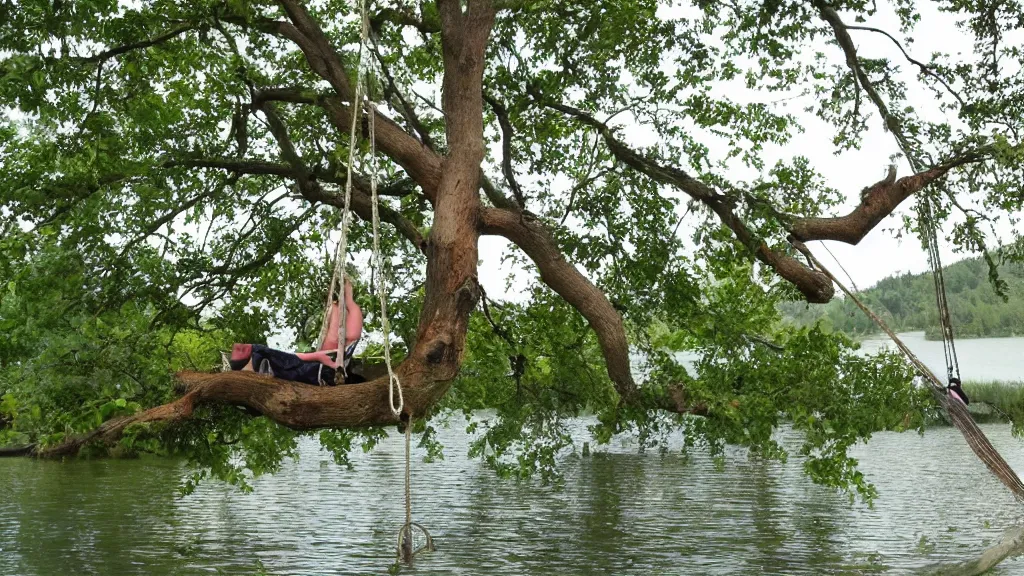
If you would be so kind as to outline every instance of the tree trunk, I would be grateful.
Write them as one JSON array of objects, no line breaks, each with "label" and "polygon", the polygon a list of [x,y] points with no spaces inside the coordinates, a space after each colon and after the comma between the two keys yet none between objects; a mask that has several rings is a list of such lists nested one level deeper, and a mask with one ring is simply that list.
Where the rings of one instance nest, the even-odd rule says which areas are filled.
[{"label": "tree trunk", "polygon": [[[480,297],[477,273],[480,210],[479,189],[480,165],[484,157],[482,80],[485,61],[485,50],[496,13],[489,0],[470,0],[464,12],[460,0],[439,0],[444,60],[443,99],[449,154],[443,160],[434,198],[434,222],[426,244],[427,265],[424,301],[415,343],[407,359],[395,370],[404,395],[403,415],[420,416],[443,395],[460,370],[470,316]],[[361,384],[321,387],[280,380],[249,372],[231,372],[212,374],[185,372],[178,375],[186,393],[181,399],[131,416],[108,421],[94,431],[49,448],[22,447],[20,452],[43,456],[61,456],[76,453],[86,442],[115,440],[129,424],[158,421],[167,422],[190,417],[195,406],[206,402],[244,406],[291,428],[356,427],[393,423],[399,420],[391,411],[388,376]],[[303,7],[294,1],[284,3],[295,26],[291,31],[307,55],[316,52],[327,63],[322,71],[343,97],[348,89],[343,76],[332,73],[337,59]]]}]

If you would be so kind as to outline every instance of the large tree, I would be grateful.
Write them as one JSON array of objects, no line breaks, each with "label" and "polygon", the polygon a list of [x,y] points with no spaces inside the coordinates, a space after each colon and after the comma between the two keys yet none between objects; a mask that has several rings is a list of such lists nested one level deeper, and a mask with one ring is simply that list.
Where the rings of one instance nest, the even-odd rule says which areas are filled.
[{"label": "large tree", "polygon": [[[877,17],[874,2],[564,2],[541,0],[369,1],[375,148],[381,165],[372,171],[366,115],[355,126],[363,138],[351,182],[354,250],[369,248],[370,178],[379,179],[387,275],[407,414],[416,418],[489,408],[497,411],[474,447],[500,470],[548,470],[568,440],[558,420],[587,410],[597,414],[597,440],[633,430],[646,446],[681,428],[690,445],[742,444],[763,455],[784,456],[771,434],[784,420],[805,433],[806,470],[818,481],[871,493],[845,451],[877,430],[919,425],[926,402],[910,385],[909,370],[888,354],[862,358],[844,336],[780,325],[777,302],[798,298],[821,304],[835,297],[831,281],[802,258],[792,245],[819,239],[856,244],[910,198],[929,203],[894,225],[910,232],[957,215],[950,238],[959,247],[988,255],[985,224],[1020,210],[1024,78],[1012,32],[1024,18],[1018,2],[892,2],[899,31],[859,24]],[[314,387],[240,373],[170,372],[187,366],[213,367],[217,346],[263,338],[284,325],[305,345],[330,273],[324,246],[341,219],[361,24],[354,2],[159,1],[7,2],[0,8],[0,102],[10,113],[0,126],[0,274],[6,287],[0,302],[0,440],[37,455],[72,454],[91,441],[121,440],[129,449],[184,450],[221,477],[241,480],[229,456],[243,454],[252,472],[273,469],[302,433],[323,429],[321,440],[341,457],[356,433],[371,443],[392,422],[386,376],[358,385]],[[803,140],[801,118],[830,125],[829,143],[841,151],[858,148],[869,126],[884,129],[900,151],[897,174],[830,187],[808,159],[792,153],[771,164],[764,156]],[[974,38],[975,50],[965,54],[912,55],[919,9],[951,13]],[[500,302],[485,295],[477,272],[481,259],[511,261],[516,300]],[[890,45],[892,59],[859,57],[857,42]],[[510,241],[506,254],[478,253],[484,235]],[[360,293],[365,309],[375,311],[366,281]],[[884,175],[885,166],[863,166],[862,173]],[[789,112],[788,101],[805,102],[802,112]],[[678,352],[695,358],[685,369]]]}]

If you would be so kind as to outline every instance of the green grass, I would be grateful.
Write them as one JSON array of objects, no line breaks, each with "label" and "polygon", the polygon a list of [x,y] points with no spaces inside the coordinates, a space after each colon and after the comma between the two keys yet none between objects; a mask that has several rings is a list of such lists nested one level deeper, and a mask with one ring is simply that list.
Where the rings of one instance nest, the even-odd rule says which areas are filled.
[{"label": "green grass", "polygon": [[971,401],[970,408],[978,421],[1012,421],[1016,429],[1024,424],[1024,381],[968,381],[963,383],[963,388]]}]

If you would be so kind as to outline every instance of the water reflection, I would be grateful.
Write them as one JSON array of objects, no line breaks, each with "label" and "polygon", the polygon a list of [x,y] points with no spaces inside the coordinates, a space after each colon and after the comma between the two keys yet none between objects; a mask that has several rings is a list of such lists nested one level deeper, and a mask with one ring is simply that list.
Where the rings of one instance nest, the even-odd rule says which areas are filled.
[{"label": "water reflection", "polygon": [[[555,489],[527,481],[503,481],[464,456],[466,437],[459,429],[443,430],[447,460],[414,464],[414,515],[434,533],[439,550],[422,558],[413,573],[464,575],[495,574],[583,575],[900,573],[935,562],[957,560],[995,541],[1005,529],[1021,521],[1021,509],[1004,488],[986,472],[953,429],[935,429],[922,438],[914,434],[882,434],[856,451],[864,471],[881,492],[873,510],[807,481],[796,458],[785,464],[752,460],[739,451],[729,452],[721,469],[699,454],[639,454],[629,445],[565,461],[565,484]],[[395,532],[402,520],[402,440],[395,436],[369,455],[356,454],[354,472],[339,468],[313,442],[301,445],[301,459],[275,476],[258,479],[255,494],[247,495],[209,483],[189,497],[177,498],[175,489],[184,469],[166,460],[71,462],[0,461],[0,574],[51,576],[57,574],[119,574],[132,575],[253,574],[257,559],[273,574],[383,574],[394,557]],[[984,428],[1016,470],[1024,470],[1020,445],[1001,424]],[[1022,573],[1024,561],[1003,566],[997,574]],[[947,500],[948,488],[955,487],[959,501]],[[782,434],[784,444],[798,441]]]}]

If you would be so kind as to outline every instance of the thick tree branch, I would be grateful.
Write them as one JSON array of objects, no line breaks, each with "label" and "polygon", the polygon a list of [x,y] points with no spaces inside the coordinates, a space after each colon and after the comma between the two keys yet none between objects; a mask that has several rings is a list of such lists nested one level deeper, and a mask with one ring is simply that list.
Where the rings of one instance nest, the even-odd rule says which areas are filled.
[{"label": "thick tree branch", "polygon": [[314,72],[326,79],[339,96],[347,101],[351,101],[354,94],[345,69],[340,58],[321,28],[312,18],[301,3],[295,0],[279,0],[292,23],[273,21],[262,21],[264,29],[292,40],[300,48]]},{"label": "thick tree branch", "polygon": [[[434,201],[440,180],[442,159],[441,157],[389,118],[378,112],[375,117],[375,133],[377,147],[404,169],[409,176],[419,184],[428,200]],[[351,125],[352,115],[350,106],[336,97],[325,95],[319,95],[314,92],[292,88],[261,90],[254,99],[253,106],[259,106],[266,101],[279,101],[321,106],[327,113],[329,120],[338,132],[347,138]],[[362,128],[364,137],[368,137],[367,123],[364,116]]]},{"label": "thick tree branch", "polygon": [[789,229],[797,239],[804,241],[829,240],[857,244],[882,220],[889,215],[905,200],[931,183],[941,178],[954,168],[975,162],[983,161],[986,156],[981,152],[972,152],[919,173],[892,181],[884,180],[864,190],[861,196],[861,203],[847,215],[839,217],[794,218]]},{"label": "thick tree branch", "polygon": [[542,223],[531,218],[524,219],[518,212],[495,208],[482,208],[481,213],[482,233],[502,236],[519,246],[532,260],[540,271],[541,280],[581,313],[597,336],[606,364],[608,375],[623,402],[636,405],[641,404],[680,414],[707,415],[708,406],[692,401],[682,385],[670,385],[661,390],[646,393],[638,388],[633,378],[630,365],[629,346],[621,316],[604,293],[563,256],[556,243]]},{"label": "thick tree branch", "polygon": [[[348,134],[352,115],[349,106],[353,93],[344,67],[341,60],[320,28],[300,3],[294,0],[281,0],[294,24],[271,20],[260,20],[255,25],[265,32],[289,39],[298,46],[313,71],[329,82],[339,98],[334,98],[293,90],[264,90],[261,98],[319,105],[327,110],[330,121],[341,134]],[[419,183],[428,199],[433,199],[440,177],[439,173],[441,158],[425,144],[379,111],[375,117],[377,144],[378,148],[404,168],[409,175]],[[362,133],[366,134],[365,119]]]},{"label": "thick tree branch", "polygon": [[277,142],[282,156],[296,176],[296,184],[300,189],[317,186],[304,162],[298,154],[291,139],[286,126],[279,116],[271,103],[263,102],[259,107],[267,119],[271,134]]},{"label": "thick tree branch", "polygon": [[634,400],[637,389],[630,370],[629,349],[622,318],[602,291],[598,288],[572,264],[566,260],[554,240],[540,222],[530,219],[524,219],[516,212],[495,208],[482,208],[481,213],[482,233],[503,236],[518,246],[530,257],[537,267],[544,282],[582,314],[596,334],[606,361],[608,373],[618,392],[625,400]]},{"label": "thick tree branch", "polygon": [[[813,0],[813,4],[817,7],[823,20],[827,22],[832,29],[836,39],[846,58],[846,62],[858,82],[875,105],[885,122],[885,126],[894,136],[901,150],[913,169],[919,173],[927,173],[929,162],[923,159],[925,156],[920,149],[915,148],[913,142],[907,136],[901,119],[890,111],[860,65],[854,45],[848,31],[849,27],[844,23],[838,13],[824,0]],[[930,220],[933,207],[926,197],[919,206],[921,220]],[[984,241],[979,239],[981,251],[984,252]],[[946,194],[952,198],[947,189]]]},{"label": "thick tree branch", "polygon": [[[233,371],[221,373],[182,372],[176,375],[184,390],[184,396],[174,401],[130,416],[111,419],[87,434],[70,438],[52,447],[24,446],[0,452],[0,456],[14,456],[29,455],[47,458],[73,455],[90,443],[114,443],[129,426],[150,423],[175,423],[191,417],[195,408],[203,404],[217,404],[239,406],[268,417],[282,425],[298,430],[341,427],[350,428],[396,424],[400,420],[390,410],[388,396],[388,377],[378,378],[365,383],[323,387],[277,379],[247,371]],[[447,389],[447,383],[431,381],[422,362],[406,361],[395,369],[403,385],[405,413],[416,417],[423,416]]]},{"label": "thick tree branch", "polygon": [[749,249],[758,260],[774,269],[779,275],[797,287],[810,303],[827,303],[834,295],[834,288],[826,276],[808,267],[790,255],[773,250],[763,241],[757,238],[733,210],[733,203],[731,199],[676,167],[662,164],[633,150],[615,136],[609,126],[584,111],[560,103],[542,102],[546,106],[574,117],[585,124],[594,128],[603,138],[613,156],[620,162],[646,175],[657,182],[675,187],[704,204],[716,214],[725,226],[731,229],[738,242]]}]

